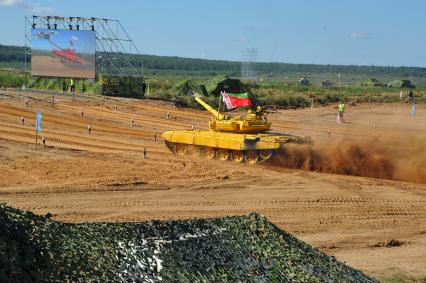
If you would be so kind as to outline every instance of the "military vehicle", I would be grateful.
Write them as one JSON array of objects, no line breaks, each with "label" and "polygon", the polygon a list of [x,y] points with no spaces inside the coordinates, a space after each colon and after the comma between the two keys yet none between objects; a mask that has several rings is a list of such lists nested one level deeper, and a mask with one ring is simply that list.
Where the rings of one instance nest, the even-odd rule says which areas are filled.
[{"label": "military vehicle", "polygon": [[250,164],[254,164],[268,160],[286,143],[311,143],[310,138],[297,136],[283,133],[273,133],[269,132],[271,124],[267,119],[266,114],[258,105],[257,111],[249,110],[246,115],[234,117],[218,112],[206,103],[199,97],[195,97],[196,101],[214,115],[209,122],[209,130],[190,130],[166,131],[162,135],[168,148],[175,154],[183,156],[187,154],[194,153],[199,154],[207,159],[212,159],[216,158],[223,161],[232,160],[239,163],[245,161]]}]

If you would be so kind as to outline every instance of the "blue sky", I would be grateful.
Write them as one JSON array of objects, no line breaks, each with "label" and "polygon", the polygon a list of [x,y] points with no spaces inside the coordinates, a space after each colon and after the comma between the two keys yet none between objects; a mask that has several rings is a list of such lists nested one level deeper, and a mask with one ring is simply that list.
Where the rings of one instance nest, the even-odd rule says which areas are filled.
[{"label": "blue sky", "polygon": [[0,44],[24,45],[24,16],[37,15],[51,15],[111,18],[120,20],[140,51],[146,54],[241,61],[244,50],[251,47],[258,48],[257,61],[267,61],[298,63],[414,66],[426,67],[426,1],[420,0],[322,0],[136,0],[70,1],[56,0],[0,0]]}]

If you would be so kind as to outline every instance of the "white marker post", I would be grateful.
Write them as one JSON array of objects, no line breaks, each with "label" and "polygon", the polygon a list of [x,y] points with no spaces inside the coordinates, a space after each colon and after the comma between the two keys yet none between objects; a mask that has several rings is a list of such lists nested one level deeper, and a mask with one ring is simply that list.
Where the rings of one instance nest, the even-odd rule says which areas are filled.
[{"label": "white marker post", "polygon": [[413,103],[412,106],[412,110],[411,114],[413,118],[416,116],[416,103]]}]

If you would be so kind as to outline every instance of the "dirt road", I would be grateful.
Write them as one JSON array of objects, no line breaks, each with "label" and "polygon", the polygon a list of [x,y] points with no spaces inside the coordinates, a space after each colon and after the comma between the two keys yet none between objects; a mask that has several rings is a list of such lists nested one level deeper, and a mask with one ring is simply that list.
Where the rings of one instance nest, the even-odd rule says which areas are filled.
[{"label": "dirt road", "polygon": [[[386,275],[401,272],[414,276],[426,276],[426,184],[425,177],[426,106],[417,106],[417,116],[412,118],[407,104],[376,104],[348,105],[344,124],[336,124],[336,109],[332,106],[301,110],[280,110],[269,114],[274,130],[311,136],[317,145],[316,150],[335,148],[344,138],[360,143],[368,156],[377,154],[368,149],[376,149],[383,153],[380,158],[388,157],[395,169],[390,180],[288,169],[279,163],[252,166],[204,160],[192,157],[183,160],[169,153],[160,138],[162,131],[173,129],[205,128],[210,117],[209,112],[174,108],[169,103],[143,100],[85,98],[55,97],[55,107],[51,108],[51,94],[27,93],[19,101],[16,91],[7,91],[0,99],[0,201],[19,208],[30,210],[40,214],[52,213],[55,219],[70,222],[97,221],[139,221],[151,219],[179,219],[244,214],[254,211],[262,213],[278,226],[339,259],[374,276]],[[46,136],[47,147],[35,150],[34,139],[35,111],[40,111],[43,115],[41,136]],[[148,153],[148,159],[143,158],[144,146]],[[93,129],[91,134],[86,133],[88,124]],[[25,117],[25,124],[21,125],[21,116]],[[172,119],[165,119],[169,111]],[[131,126],[132,116],[136,126]],[[335,155],[333,150],[326,153]]]}]

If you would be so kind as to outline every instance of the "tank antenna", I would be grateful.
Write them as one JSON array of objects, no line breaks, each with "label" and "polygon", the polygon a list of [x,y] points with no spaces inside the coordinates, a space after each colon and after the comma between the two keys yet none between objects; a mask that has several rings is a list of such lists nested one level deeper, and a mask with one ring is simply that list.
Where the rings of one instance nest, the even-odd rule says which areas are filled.
[{"label": "tank antenna", "polygon": [[222,98],[221,100],[222,96],[222,92],[221,90],[219,97],[218,113],[219,115],[218,116],[219,121],[220,119],[220,114],[221,102]]}]

